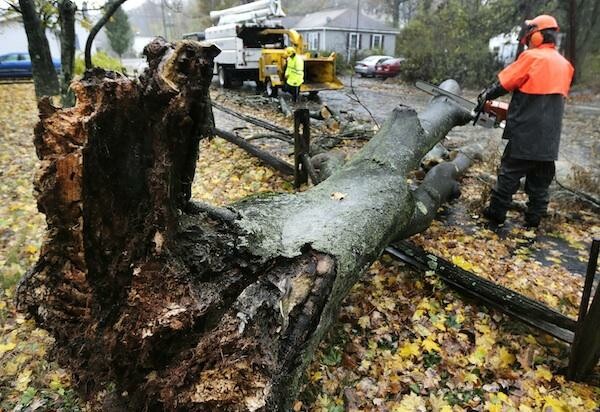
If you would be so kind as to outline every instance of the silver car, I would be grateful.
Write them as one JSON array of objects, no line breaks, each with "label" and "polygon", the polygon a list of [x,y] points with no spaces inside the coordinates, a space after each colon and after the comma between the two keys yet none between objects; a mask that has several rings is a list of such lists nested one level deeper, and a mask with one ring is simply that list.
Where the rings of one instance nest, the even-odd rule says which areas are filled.
[{"label": "silver car", "polygon": [[373,76],[375,75],[375,65],[380,64],[385,60],[393,58],[392,56],[378,55],[373,55],[365,58],[357,62],[356,63],[354,69],[356,74],[358,74],[362,77]]}]

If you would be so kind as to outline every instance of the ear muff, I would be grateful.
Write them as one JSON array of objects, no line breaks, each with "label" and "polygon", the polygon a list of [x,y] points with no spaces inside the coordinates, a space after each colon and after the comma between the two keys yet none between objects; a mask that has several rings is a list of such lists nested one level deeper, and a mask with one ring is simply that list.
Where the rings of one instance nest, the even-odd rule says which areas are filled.
[{"label": "ear muff", "polygon": [[542,44],[544,39],[543,34],[539,31],[535,31],[537,32],[532,33],[529,40],[531,47],[538,47]]}]

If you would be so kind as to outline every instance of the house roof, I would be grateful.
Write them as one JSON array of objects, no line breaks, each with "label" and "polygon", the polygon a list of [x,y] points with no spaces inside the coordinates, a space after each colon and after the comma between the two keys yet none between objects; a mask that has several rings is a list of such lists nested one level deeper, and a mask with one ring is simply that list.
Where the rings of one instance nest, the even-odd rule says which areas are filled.
[{"label": "house roof", "polygon": [[[300,30],[304,29],[319,28],[353,30],[357,30],[357,12],[353,9],[331,9],[307,14],[293,24],[288,23],[286,27],[293,27]],[[359,12],[358,21],[358,30],[393,32],[397,33],[399,31],[384,23],[367,16]],[[292,22],[292,16],[287,18]]]}]

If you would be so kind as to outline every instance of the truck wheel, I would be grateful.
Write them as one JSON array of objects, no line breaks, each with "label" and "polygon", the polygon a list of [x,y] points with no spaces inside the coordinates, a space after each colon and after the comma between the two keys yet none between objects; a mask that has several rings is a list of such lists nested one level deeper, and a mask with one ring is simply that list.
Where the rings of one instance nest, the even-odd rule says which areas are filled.
[{"label": "truck wheel", "polygon": [[230,88],[231,86],[231,80],[229,70],[227,70],[224,66],[220,65],[218,67],[218,73],[219,85],[223,88]]},{"label": "truck wheel", "polygon": [[266,94],[269,97],[277,97],[278,93],[278,89],[277,87],[272,85],[272,83],[270,79],[267,79],[266,82],[265,86]]}]

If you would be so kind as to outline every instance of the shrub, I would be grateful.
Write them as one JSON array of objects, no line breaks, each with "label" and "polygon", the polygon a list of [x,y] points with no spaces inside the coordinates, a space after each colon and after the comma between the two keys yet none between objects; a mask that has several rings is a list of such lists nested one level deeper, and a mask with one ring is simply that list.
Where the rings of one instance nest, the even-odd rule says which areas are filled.
[{"label": "shrub", "polygon": [[[95,67],[99,67],[104,69],[113,71],[122,72],[123,68],[120,62],[117,58],[112,57],[102,51],[99,51],[92,56],[92,62]],[[83,55],[78,55],[75,60],[74,75],[81,75],[85,70],[85,64]]]},{"label": "shrub", "polygon": [[579,75],[578,83],[583,86],[589,87],[595,90],[600,91],[600,76],[597,74],[600,73],[600,52],[595,52],[597,53],[587,55],[583,66],[582,71]]},{"label": "shrub", "polygon": [[442,7],[433,12],[426,13],[422,12],[403,29],[398,38],[397,45],[397,54],[406,58],[402,65],[401,74],[404,80],[412,82],[419,79],[435,83],[439,83],[445,79],[452,78],[458,81],[461,85],[480,87],[490,82],[500,67],[493,55],[488,48],[488,42],[493,32],[493,28],[483,26],[480,22],[485,22],[490,11],[484,7],[477,11],[469,10],[463,7],[459,2],[451,0]]}]

